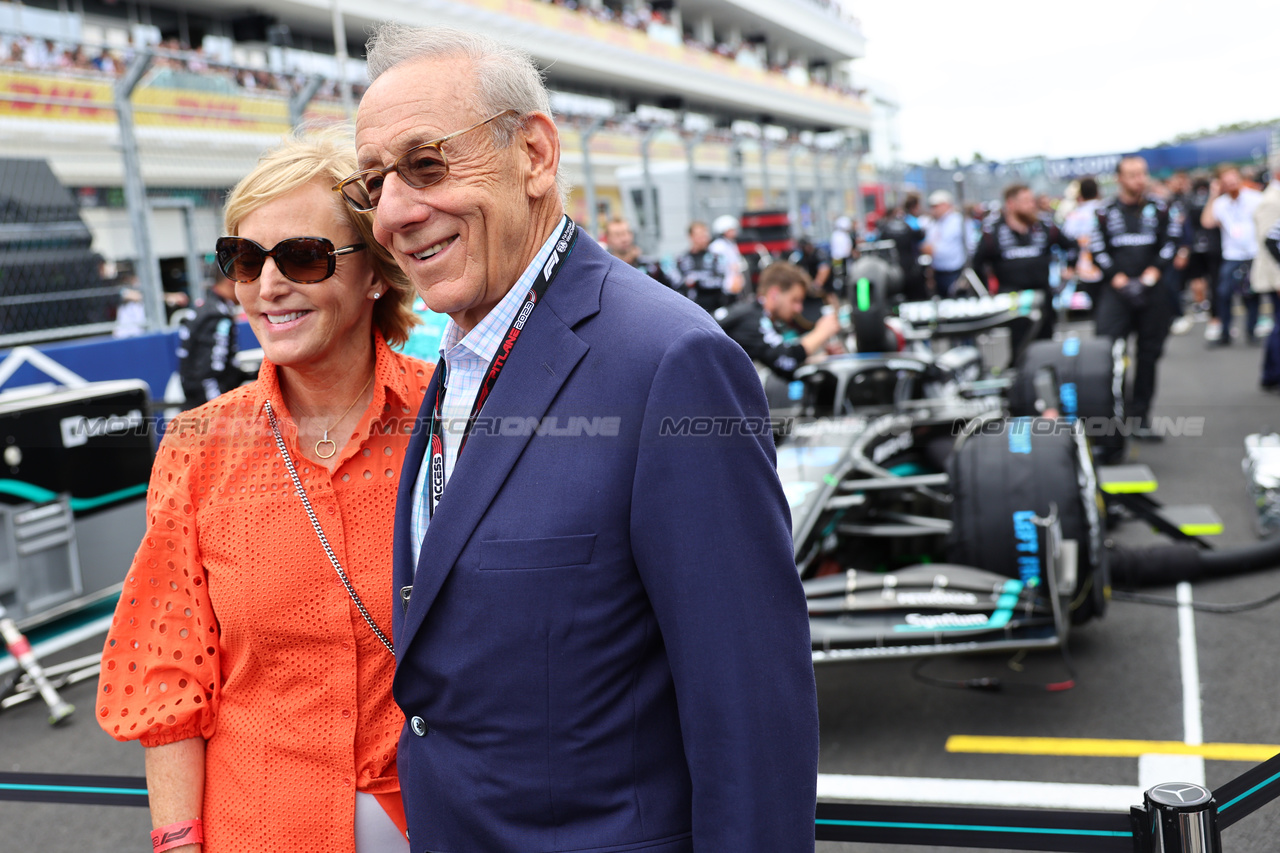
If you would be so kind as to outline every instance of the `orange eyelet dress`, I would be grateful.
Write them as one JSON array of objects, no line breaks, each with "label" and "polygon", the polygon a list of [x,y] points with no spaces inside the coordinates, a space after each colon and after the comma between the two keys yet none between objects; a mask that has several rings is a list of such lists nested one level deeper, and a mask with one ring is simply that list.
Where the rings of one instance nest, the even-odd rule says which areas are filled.
[{"label": "orange eyelet dress", "polygon": [[392,617],[391,556],[395,499],[406,446],[433,368],[392,351],[378,334],[373,400],[333,473],[301,457],[273,365],[265,361],[256,381],[174,419],[160,445],[151,476],[145,536],[130,568],[104,649],[96,714],[101,727],[118,740],[138,740],[147,748],[198,736],[207,739],[203,815],[206,853],[255,853],[266,850],[354,851],[355,791],[374,794],[403,831],[404,821],[396,772],[396,745],[404,720],[390,693],[395,661],[359,613],[321,547],[273,441],[262,403],[269,399],[281,422],[284,439],[329,542],[375,622],[390,637]]}]

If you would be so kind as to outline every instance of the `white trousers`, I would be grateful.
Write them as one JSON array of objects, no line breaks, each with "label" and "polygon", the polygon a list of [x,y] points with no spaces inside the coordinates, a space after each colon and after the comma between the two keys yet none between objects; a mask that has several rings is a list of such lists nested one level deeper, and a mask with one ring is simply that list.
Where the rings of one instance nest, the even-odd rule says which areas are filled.
[{"label": "white trousers", "polygon": [[356,853],[409,853],[410,849],[409,843],[373,795],[356,791],[355,812],[355,845]]}]

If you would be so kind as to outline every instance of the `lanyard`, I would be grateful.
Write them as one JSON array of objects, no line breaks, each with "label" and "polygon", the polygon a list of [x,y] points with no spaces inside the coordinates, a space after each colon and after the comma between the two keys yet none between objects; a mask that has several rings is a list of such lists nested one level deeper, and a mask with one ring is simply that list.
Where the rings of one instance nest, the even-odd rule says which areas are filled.
[{"label": "lanyard", "polygon": [[[497,381],[528,319],[560,270],[562,262],[573,249],[579,232],[573,221],[565,216],[563,231],[546,262],[542,266],[483,377],[460,441],[458,452],[460,456],[478,415]],[[427,490],[428,518],[432,517],[442,494],[445,483],[444,430],[442,411],[447,379],[447,365],[441,364],[445,371],[437,388],[433,405],[430,432],[429,484]]]}]

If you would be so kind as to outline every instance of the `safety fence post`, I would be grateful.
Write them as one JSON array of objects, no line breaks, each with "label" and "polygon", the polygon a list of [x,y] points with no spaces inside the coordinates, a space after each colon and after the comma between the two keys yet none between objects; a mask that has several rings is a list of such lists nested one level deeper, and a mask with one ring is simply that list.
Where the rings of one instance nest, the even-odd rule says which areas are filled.
[{"label": "safety fence post", "polygon": [[824,239],[829,237],[831,232],[831,222],[828,214],[827,197],[823,189],[824,185],[821,169],[821,163],[820,148],[815,144],[810,148],[813,166],[814,186],[813,199],[811,203],[815,227],[815,239]]},{"label": "safety fence post", "polygon": [[143,179],[131,98],[134,90],[151,64],[152,56],[148,50],[141,50],[136,55],[114,87],[114,97],[120,136],[124,175],[123,188],[137,255],[136,271],[144,302],[148,328],[153,331],[164,328],[167,319],[159,263],[151,242],[151,227],[146,189]]},{"label": "safety fence post", "polygon": [[605,124],[605,118],[596,116],[580,135],[580,143],[582,151],[584,188],[586,208],[583,224],[587,229],[590,236],[597,236],[599,227],[597,205],[597,193],[590,152],[590,146],[592,138]]},{"label": "safety fence post", "polygon": [[1198,785],[1187,783],[1163,783],[1148,790],[1144,797],[1148,834],[1148,849],[1153,853],[1221,853],[1222,849],[1217,816],[1217,807],[1212,792]]},{"label": "safety fence post", "polygon": [[656,189],[651,170],[650,146],[654,138],[666,129],[660,125],[654,125],[645,131],[640,144],[642,164],[643,186],[643,197],[640,209],[644,220],[642,224],[646,239],[644,248],[650,252],[656,252],[661,235],[657,218]]},{"label": "safety fence post", "polygon": [[202,299],[205,295],[206,276],[204,262],[204,253],[199,250],[201,245],[196,219],[196,205],[190,198],[155,198],[148,201],[151,210],[160,209],[176,210],[181,211],[186,239],[185,265],[188,288],[193,299]]},{"label": "safety fence post", "polygon": [[288,104],[289,122],[291,127],[296,128],[300,127],[303,123],[306,109],[319,91],[324,82],[324,78],[314,74],[308,76],[298,90],[289,97]]},{"label": "safety fence post", "polygon": [[743,165],[744,160],[742,146],[742,137],[730,129],[731,138],[729,148],[728,166],[731,179],[731,197],[733,201],[732,205],[735,216],[741,216],[742,211],[747,208],[747,197],[746,178]]},{"label": "safety fence post", "polygon": [[699,220],[699,207],[697,169],[695,154],[696,148],[701,144],[705,137],[703,132],[686,133],[682,138],[687,160],[687,176],[688,202],[689,208],[688,215],[690,223]]},{"label": "safety fence post", "polygon": [[788,147],[787,156],[788,178],[788,207],[790,215],[792,238],[799,238],[805,231],[801,222],[800,198],[796,159],[798,154],[803,148],[799,142],[793,141]]}]

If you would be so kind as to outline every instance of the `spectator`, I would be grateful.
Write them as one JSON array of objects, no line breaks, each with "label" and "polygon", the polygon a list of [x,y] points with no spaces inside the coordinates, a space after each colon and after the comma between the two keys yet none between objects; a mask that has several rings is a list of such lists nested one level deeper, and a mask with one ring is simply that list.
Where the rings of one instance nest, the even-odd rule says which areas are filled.
[{"label": "spectator", "polygon": [[[1099,196],[1099,189],[1096,179],[1091,176],[1080,179],[1077,201],[1062,225],[1062,232],[1082,250],[1087,250],[1096,219],[1096,211],[1101,202]],[[1101,280],[1101,272],[1088,260],[1087,251],[1076,265],[1076,274],[1080,289],[1088,293],[1091,299],[1097,299],[1097,285]]]},{"label": "spectator", "polygon": [[836,292],[843,292],[846,285],[847,267],[852,261],[856,244],[853,234],[853,224],[850,218],[842,215],[835,220],[833,230],[829,241],[833,280],[832,285]]},{"label": "spectator", "polygon": [[140,740],[144,747],[156,849],[165,833],[203,830],[206,846],[183,845],[170,852],[318,850],[340,853],[371,850],[408,853],[395,755],[404,717],[392,697],[392,538],[399,465],[411,436],[403,424],[423,399],[431,368],[390,350],[387,343],[402,343],[413,320],[405,276],[374,240],[372,217],[350,211],[331,187],[357,165],[349,140],[290,140],[263,159],[231,192],[224,211],[230,236],[217,240],[218,263],[233,280],[266,357],[257,380],[175,419],[159,446],[148,492],[146,535],[129,570],[121,596],[104,651],[96,719],[119,741]]},{"label": "spectator", "polygon": [[934,292],[941,296],[954,296],[956,286],[967,260],[968,249],[965,240],[965,221],[960,212],[955,209],[953,196],[945,190],[938,190],[931,194],[928,199],[932,221],[926,230],[924,252],[931,256],[934,281]]},{"label": "spectator", "polygon": [[676,260],[679,288],[686,296],[711,313],[726,305],[726,269],[723,256],[710,250],[711,239],[709,230],[705,222],[695,221],[688,228],[690,250]]},{"label": "spectator", "polygon": [[1208,204],[1210,185],[1209,178],[1201,176],[1193,179],[1187,219],[1191,233],[1188,237],[1189,259],[1184,275],[1187,280],[1191,299],[1199,316],[1209,318],[1205,331],[1206,340],[1212,342],[1217,340],[1221,332],[1220,322],[1217,317],[1216,300],[1213,296],[1221,263],[1221,235],[1219,227],[1205,228],[1202,224],[1202,214]]},{"label": "spectator", "polygon": [[239,304],[234,284],[218,271],[216,281],[208,290],[206,297],[196,304],[195,315],[181,325],[178,331],[179,374],[188,410],[211,400],[253,378],[239,369],[234,360],[237,352],[236,319]]},{"label": "spectator", "polygon": [[115,339],[140,336],[146,332],[146,312],[141,291],[137,287],[136,275],[125,276],[120,293],[120,301],[117,311],[112,335]]},{"label": "spectator", "polygon": [[1280,153],[1273,153],[1271,161],[1271,179],[1262,193],[1260,202],[1254,213],[1255,229],[1260,241],[1252,272],[1252,286],[1255,293],[1268,295],[1272,310],[1272,326],[1265,350],[1261,383],[1266,388],[1280,387],[1280,307],[1280,248],[1276,242],[1280,237]]},{"label": "spectator", "polygon": [[[559,184],[560,140],[539,66],[530,57],[481,35],[438,27],[382,26],[367,51],[371,85],[356,118],[356,144],[366,163],[387,164],[350,178],[365,189],[352,203],[376,209],[376,237],[394,253],[430,306],[451,315],[443,345],[449,387],[433,378],[403,465],[407,483],[396,511],[395,585],[396,699],[410,721],[400,743],[401,780],[414,850],[507,852],[536,850],[813,851],[818,712],[804,596],[794,568],[787,508],[767,430],[701,437],[669,430],[673,419],[707,414],[743,425],[768,421],[767,400],[749,360],[704,313],[610,256],[565,216]],[[594,419],[610,425],[577,437],[506,426]],[[462,132],[471,134],[449,145],[449,161],[404,156],[406,146]],[[477,614],[504,613],[477,633]]]},{"label": "spectator", "polygon": [[714,220],[713,227],[715,238],[710,245],[710,250],[718,254],[723,258],[725,274],[724,285],[726,304],[732,303],[743,290],[745,283],[745,264],[738,247],[738,238],[740,231],[740,223],[736,217],[729,215],[721,215]]},{"label": "spectator", "polygon": [[1201,225],[1206,228],[1218,227],[1221,232],[1223,261],[1218,276],[1216,295],[1221,332],[1216,344],[1222,346],[1230,345],[1234,295],[1240,293],[1246,309],[1245,338],[1250,345],[1254,343],[1259,311],[1258,297],[1250,288],[1250,271],[1258,250],[1258,236],[1254,215],[1262,199],[1260,192],[1244,185],[1240,170],[1232,165],[1220,169],[1217,179],[1211,184],[1208,203],[1201,215]]}]

